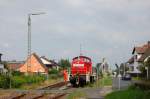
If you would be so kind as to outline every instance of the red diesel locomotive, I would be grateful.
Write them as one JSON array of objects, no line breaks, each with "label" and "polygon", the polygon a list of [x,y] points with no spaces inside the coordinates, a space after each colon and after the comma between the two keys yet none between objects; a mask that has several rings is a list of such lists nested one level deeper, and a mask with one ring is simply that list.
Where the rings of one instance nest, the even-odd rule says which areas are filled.
[{"label": "red diesel locomotive", "polygon": [[89,57],[83,56],[80,56],[73,58],[71,66],[71,70],[70,79],[69,79],[71,84],[74,86],[78,85],[82,85],[80,86],[84,85],[89,82],[93,82],[94,81],[94,77],[92,73],[92,61]]}]

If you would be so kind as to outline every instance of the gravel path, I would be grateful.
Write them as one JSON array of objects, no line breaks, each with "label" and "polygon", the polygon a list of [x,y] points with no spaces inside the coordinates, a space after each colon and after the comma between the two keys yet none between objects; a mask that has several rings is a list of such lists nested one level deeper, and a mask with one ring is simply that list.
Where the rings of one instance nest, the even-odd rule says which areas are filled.
[{"label": "gravel path", "polygon": [[112,87],[110,86],[106,86],[102,88],[84,88],[80,90],[84,92],[85,92],[87,96],[87,99],[104,99],[104,96],[109,93],[112,92]]},{"label": "gravel path", "polygon": [[85,91],[88,99],[104,99],[104,97],[100,95],[100,93],[101,89],[96,89],[98,88],[94,89],[96,88],[92,89],[86,89]]}]

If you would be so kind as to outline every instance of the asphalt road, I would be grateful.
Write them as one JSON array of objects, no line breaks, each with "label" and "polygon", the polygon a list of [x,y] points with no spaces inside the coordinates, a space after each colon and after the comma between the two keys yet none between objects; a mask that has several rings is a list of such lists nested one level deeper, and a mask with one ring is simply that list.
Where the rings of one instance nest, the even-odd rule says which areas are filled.
[{"label": "asphalt road", "polygon": [[[131,86],[132,81],[130,80],[121,80],[121,77],[120,79],[120,89],[124,89],[128,87],[130,84]],[[119,78],[118,77],[114,77],[113,79],[112,88],[115,89],[119,89]]]}]

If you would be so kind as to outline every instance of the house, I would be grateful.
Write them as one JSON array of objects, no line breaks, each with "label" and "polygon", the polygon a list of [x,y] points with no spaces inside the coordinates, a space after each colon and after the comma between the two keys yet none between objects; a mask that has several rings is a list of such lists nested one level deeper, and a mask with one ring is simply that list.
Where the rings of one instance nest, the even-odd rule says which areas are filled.
[{"label": "house", "polygon": [[[33,53],[26,61],[23,65],[19,68],[20,72],[27,73],[35,73],[48,74],[48,71],[53,68],[56,68],[57,70],[58,66],[57,63],[53,62],[55,61],[48,60],[48,59],[44,57],[40,57],[35,53]],[[30,61],[30,66],[29,64]]]},{"label": "house", "polygon": [[2,53],[0,53],[0,63],[2,62],[1,55],[2,57]]},{"label": "house", "polygon": [[129,67],[130,73],[140,73],[139,69],[138,69],[141,64],[142,66],[142,64],[146,58],[150,56],[150,41],[148,41],[147,44],[141,45],[143,46],[138,46],[134,47],[132,52],[132,56],[127,62]]},{"label": "house", "polygon": [[[27,73],[40,73],[47,74],[48,72],[48,68],[46,68],[46,67],[43,63],[38,55],[35,54],[37,53],[33,53],[26,61],[23,66],[22,66],[19,68],[20,72]],[[28,65],[30,62],[30,66]]]},{"label": "house", "polygon": [[25,62],[23,61],[7,61],[7,66],[9,70],[14,71],[20,71],[19,67],[20,69],[21,65],[22,67]]}]

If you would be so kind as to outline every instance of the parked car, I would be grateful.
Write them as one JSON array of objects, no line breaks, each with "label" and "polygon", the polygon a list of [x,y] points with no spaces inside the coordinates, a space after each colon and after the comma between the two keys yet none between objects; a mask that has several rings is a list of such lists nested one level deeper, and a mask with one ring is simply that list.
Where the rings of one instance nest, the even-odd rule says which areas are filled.
[{"label": "parked car", "polygon": [[125,74],[127,75],[122,76],[122,80],[131,80],[131,75],[129,74]]}]

